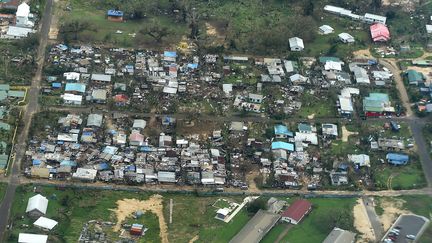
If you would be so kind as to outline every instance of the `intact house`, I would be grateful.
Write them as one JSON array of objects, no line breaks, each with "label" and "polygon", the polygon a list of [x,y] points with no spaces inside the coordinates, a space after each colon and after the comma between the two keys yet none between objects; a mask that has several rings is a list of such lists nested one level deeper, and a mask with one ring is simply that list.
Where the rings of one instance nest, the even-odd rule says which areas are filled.
[{"label": "intact house", "polygon": [[377,23],[372,25],[371,24],[370,29],[371,37],[374,42],[386,42],[390,40],[390,34],[389,30],[386,25],[379,23]]},{"label": "intact house", "polygon": [[64,101],[64,104],[69,105],[82,105],[82,103],[83,97],[81,95],[77,95],[68,93],[64,93],[66,94],[61,95],[61,97]]},{"label": "intact house", "polygon": [[93,102],[97,103],[102,104],[106,103],[107,97],[107,90],[103,89],[93,89],[91,97]]},{"label": "intact house", "polygon": [[289,131],[287,126],[278,124],[280,125],[275,125],[274,128],[275,137],[278,138],[285,138],[292,137],[294,136],[293,132]]},{"label": "intact house", "polygon": [[407,70],[405,73],[406,78],[408,79],[408,83],[411,85],[416,85],[416,86],[424,84],[424,83],[426,79],[422,73],[415,70]]},{"label": "intact house", "polygon": [[302,39],[297,37],[294,37],[289,39],[289,43],[291,51],[303,51],[304,49],[304,44]]},{"label": "intact house", "polygon": [[349,154],[348,157],[348,161],[353,163],[354,164],[359,167],[365,167],[363,166],[370,167],[370,159],[369,155],[363,154]]},{"label": "intact house", "polygon": [[282,221],[296,225],[297,224],[312,210],[312,205],[309,201],[305,200],[297,200],[294,202],[282,213],[281,218]]},{"label": "intact house", "polygon": [[345,230],[335,227],[329,234],[322,243],[352,243],[356,242],[356,239],[355,238],[356,234],[350,231]]},{"label": "intact house", "polygon": [[352,95],[359,95],[359,89],[355,88],[345,88],[341,91],[341,95],[338,96],[338,99],[337,104],[339,113],[342,117],[351,118],[354,112],[354,107],[352,99]]},{"label": "intact house", "polygon": [[349,34],[344,32],[345,33],[340,33],[338,36],[340,41],[342,41],[344,43],[354,43],[355,41],[354,37],[353,36]]},{"label": "intact house", "polygon": [[319,27],[319,33],[325,35],[330,34],[334,32],[334,28],[330,27],[332,26],[327,25],[323,25]]},{"label": "intact house", "polygon": [[26,213],[31,217],[39,217],[45,215],[47,210],[48,203],[48,199],[45,197],[39,194],[38,194],[34,196],[30,198],[29,198],[26,210]]},{"label": "intact house", "polygon": [[107,19],[114,22],[122,22],[123,20],[123,15],[124,15],[122,11],[116,10],[108,10],[107,13]]},{"label": "intact house", "polygon": [[322,124],[322,134],[324,137],[331,138],[337,138],[338,134],[338,128],[336,124]]},{"label": "intact house", "polygon": [[386,156],[386,158],[389,164],[396,165],[406,165],[409,161],[409,156],[405,154],[393,153],[388,153]]},{"label": "intact house", "polygon": [[370,93],[369,96],[364,98],[363,101],[363,111],[366,117],[377,117],[386,115],[393,114],[395,113],[395,109],[391,104],[388,94],[380,93]]}]

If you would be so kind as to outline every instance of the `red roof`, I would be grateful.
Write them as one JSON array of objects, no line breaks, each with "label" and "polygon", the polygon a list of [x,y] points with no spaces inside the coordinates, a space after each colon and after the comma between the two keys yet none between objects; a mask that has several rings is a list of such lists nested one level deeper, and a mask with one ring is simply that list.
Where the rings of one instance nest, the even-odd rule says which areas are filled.
[{"label": "red roof", "polygon": [[287,217],[294,220],[298,222],[307,214],[312,205],[309,201],[305,200],[297,200],[288,207],[287,210],[284,211],[281,216],[283,217]]},{"label": "red roof", "polygon": [[119,102],[124,103],[128,101],[128,97],[126,95],[122,94],[119,94],[114,96],[114,100],[115,102]]},{"label": "red roof", "polygon": [[389,29],[385,25],[380,23],[376,23],[376,24],[370,26],[371,38],[372,36],[373,41],[377,42],[378,41],[386,41],[390,40],[390,34]]}]

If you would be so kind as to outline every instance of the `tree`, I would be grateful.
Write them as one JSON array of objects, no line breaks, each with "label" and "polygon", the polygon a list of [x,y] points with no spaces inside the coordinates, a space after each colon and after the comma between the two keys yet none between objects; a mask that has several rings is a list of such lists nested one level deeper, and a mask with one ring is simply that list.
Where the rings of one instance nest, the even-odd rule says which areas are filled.
[{"label": "tree", "polygon": [[71,35],[73,40],[78,40],[78,35],[84,31],[86,30],[90,30],[92,26],[90,22],[78,19],[77,19],[64,23],[61,28],[60,32],[65,40],[69,40]]},{"label": "tree", "polygon": [[372,0],[372,4],[375,9],[377,9],[381,8],[382,4],[382,0]]},{"label": "tree", "polygon": [[260,210],[260,209],[265,210],[267,207],[267,202],[264,198],[260,197],[251,202],[247,204],[247,211],[252,214],[254,214]]},{"label": "tree", "polygon": [[168,36],[170,34],[170,30],[165,26],[161,26],[158,22],[154,21],[147,26],[139,31],[141,34],[150,36],[151,37],[157,42],[161,42],[162,41],[164,37]]},{"label": "tree", "polygon": [[309,1],[306,1],[303,7],[303,15],[308,16],[312,15],[314,11],[314,5],[312,0],[307,0]]}]

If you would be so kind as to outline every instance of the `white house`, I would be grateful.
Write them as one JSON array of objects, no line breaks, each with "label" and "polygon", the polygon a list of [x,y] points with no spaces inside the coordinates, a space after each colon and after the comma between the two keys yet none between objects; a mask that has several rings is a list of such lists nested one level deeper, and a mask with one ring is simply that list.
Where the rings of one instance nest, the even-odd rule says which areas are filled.
[{"label": "white house", "polygon": [[29,22],[30,10],[30,6],[26,3],[24,2],[18,6],[16,14],[16,26],[23,27],[33,27],[34,25],[34,23],[30,21]]},{"label": "white house", "polygon": [[327,25],[323,25],[319,27],[319,33],[325,35],[330,34],[334,32],[334,30],[331,26]]},{"label": "white house", "polygon": [[48,240],[48,235],[35,234],[23,233],[19,233],[18,239],[18,243],[46,243]]},{"label": "white house", "polygon": [[297,37],[294,37],[289,39],[289,43],[291,51],[302,51],[304,48],[304,44],[302,39]]},{"label": "white house", "polygon": [[432,34],[432,25],[426,25],[426,28],[427,34]]},{"label": "white house", "polygon": [[29,199],[28,202],[26,210],[26,213],[33,217],[39,217],[46,214],[46,212],[48,204],[48,199],[43,196],[39,194],[37,194]]},{"label": "white house", "polygon": [[39,228],[45,231],[49,231],[53,229],[58,223],[57,221],[47,218],[42,216],[32,224]]},{"label": "white house", "polygon": [[340,33],[338,36],[340,40],[344,43],[351,43],[355,42],[355,41],[354,37],[349,34],[344,32],[345,33]]},{"label": "white house", "polygon": [[62,95],[61,94],[61,98],[63,98],[65,104],[76,105],[81,105],[82,103],[83,97],[80,95],[78,95],[66,93]]},{"label": "white house", "polygon": [[9,39],[19,39],[27,37],[29,34],[34,32],[32,29],[23,27],[15,26],[9,26],[7,31],[5,35],[2,35],[2,38]]},{"label": "white house", "polygon": [[363,18],[364,22],[371,23],[380,23],[385,25],[386,21],[386,17],[378,15],[367,13],[366,13]]}]

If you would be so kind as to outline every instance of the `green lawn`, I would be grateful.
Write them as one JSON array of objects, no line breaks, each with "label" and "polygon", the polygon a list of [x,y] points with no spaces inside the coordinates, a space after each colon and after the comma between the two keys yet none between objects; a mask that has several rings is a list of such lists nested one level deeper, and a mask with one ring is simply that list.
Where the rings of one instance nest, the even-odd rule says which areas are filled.
[{"label": "green lawn", "polygon": [[376,167],[374,173],[373,171],[376,188],[387,189],[389,176],[393,175],[393,179],[391,181],[391,189],[398,190],[420,188],[424,187],[427,185],[419,160],[414,160],[416,161],[411,161],[408,165],[404,166],[398,166],[398,167],[386,165],[381,165]]},{"label": "green lawn", "polygon": [[280,223],[276,225],[272,228],[270,232],[268,232],[262,240],[261,243],[274,243],[278,239],[279,235],[283,233],[287,226],[288,225],[284,223]]},{"label": "green lawn", "polygon": [[[352,210],[356,202],[356,198],[344,199],[318,198],[314,198],[312,199],[308,199],[313,205],[312,212],[297,225],[290,229],[281,242],[304,243],[306,238],[308,243],[318,243],[323,241],[335,226],[354,231]],[[274,241],[284,228],[283,226],[277,226],[272,229],[262,241],[264,243],[270,243]]]},{"label": "green lawn", "polygon": [[[115,8],[115,6],[108,3],[92,0],[88,1],[78,0],[69,1],[73,11],[64,11],[60,20],[61,23],[77,20],[92,23],[89,29],[84,31],[78,35],[78,40],[86,42],[101,43],[127,47],[132,47],[138,44],[145,44],[153,41],[148,35],[140,35],[139,32],[141,29],[152,21],[156,21],[159,25],[167,27],[170,33],[164,40],[169,44],[176,43],[181,40],[182,36],[187,35],[187,24],[175,23],[173,19],[163,14],[149,14],[147,17],[140,20],[130,20],[119,23],[110,21],[106,18],[106,11],[109,9]],[[131,34],[136,34],[136,37],[132,37]],[[117,33],[117,31],[121,31],[122,33]]]},{"label": "green lawn", "polygon": [[332,97],[325,99],[320,98],[315,95],[308,93],[304,93],[301,100],[302,102],[302,106],[301,108],[296,115],[297,116],[301,118],[305,118],[305,119],[309,116],[315,115],[313,116],[316,118],[335,117],[337,112],[336,108],[336,104],[332,98]]},{"label": "green lawn", "polygon": [[[50,242],[75,242],[78,238],[84,223],[94,219],[98,220],[116,222],[116,217],[110,209],[115,209],[117,200],[128,198],[134,198],[140,200],[147,200],[151,194],[142,192],[138,193],[131,192],[65,189],[59,190],[53,187],[38,187],[40,193],[49,199],[47,217],[57,220],[59,224],[50,234]],[[194,195],[168,194],[162,194],[164,207],[163,212],[168,225],[168,235],[170,242],[186,242],[199,235],[199,242],[228,242],[246,223],[251,217],[244,208],[228,224],[214,218],[217,209],[211,206],[219,197],[198,197]],[[8,232],[8,242],[15,242],[19,232],[42,233],[37,229],[31,226],[34,221],[24,214],[28,199],[35,194],[32,185],[18,187],[16,196],[11,213],[14,227],[12,231]],[[141,222],[149,229],[144,237],[139,242],[160,242],[158,218],[154,213],[146,212],[140,219],[127,218],[125,223]],[[172,224],[168,224],[169,216],[169,199],[173,199],[174,207]],[[228,200],[240,203],[244,197],[229,197]],[[106,233],[116,237],[119,233],[111,232]],[[22,225],[31,225],[29,227]]]},{"label": "green lawn", "polygon": [[[230,223],[225,223],[214,218],[216,214],[217,209],[211,205],[220,197],[197,197],[189,195],[175,195],[173,194],[168,197],[173,199],[174,206],[173,217],[173,223],[168,225],[169,237],[169,242],[187,242],[196,236],[200,239],[196,242],[228,242],[247,222],[251,217],[244,208],[236,215]],[[235,197],[231,198],[228,198],[228,200],[239,203],[242,201],[243,197]],[[168,209],[168,205],[169,201],[165,199],[164,204],[165,208]],[[168,218],[170,213],[166,210],[165,213],[165,217]]]}]

